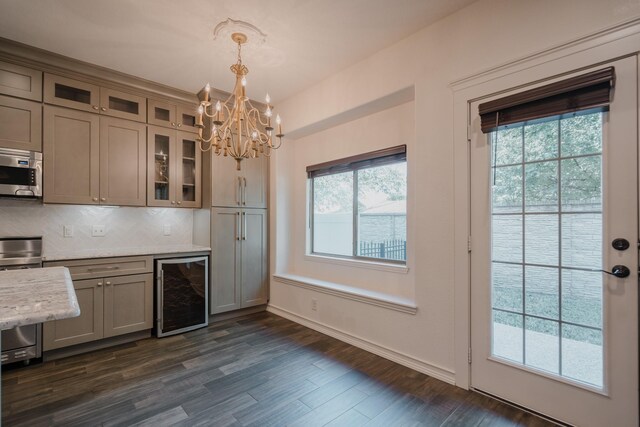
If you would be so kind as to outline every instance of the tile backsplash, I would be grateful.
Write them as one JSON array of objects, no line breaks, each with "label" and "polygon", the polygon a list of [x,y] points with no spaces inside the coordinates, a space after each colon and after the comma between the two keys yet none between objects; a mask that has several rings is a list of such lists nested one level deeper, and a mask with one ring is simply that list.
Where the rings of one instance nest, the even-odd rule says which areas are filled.
[{"label": "tile backsplash", "polygon": [[[0,237],[15,236],[43,236],[44,253],[53,252],[75,251],[100,248],[104,249],[191,244],[193,229],[193,210],[188,209],[84,206],[72,205],[44,205],[40,201],[20,200],[0,200]],[[105,237],[92,237],[92,228],[95,224],[106,226]],[[73,237],[63,237],[63,228],[67,225],[73,227]],[[165,225],[170,225],[170,236],[164,236]]]}]

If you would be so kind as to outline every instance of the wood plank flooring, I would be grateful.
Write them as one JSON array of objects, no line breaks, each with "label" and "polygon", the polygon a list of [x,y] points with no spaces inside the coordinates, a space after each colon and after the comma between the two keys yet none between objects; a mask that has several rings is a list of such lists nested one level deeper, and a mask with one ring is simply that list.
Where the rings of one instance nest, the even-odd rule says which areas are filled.
[{"label": "wood plank flooring", "polygon": [[150,339],[3,373],[2,410],[3,426],[236,426],[425,426],[541,426],[549,424],[541,419],[481,395],[452,386],[277,316],[265,312],[214,324],[207,328],[168,338]]}]

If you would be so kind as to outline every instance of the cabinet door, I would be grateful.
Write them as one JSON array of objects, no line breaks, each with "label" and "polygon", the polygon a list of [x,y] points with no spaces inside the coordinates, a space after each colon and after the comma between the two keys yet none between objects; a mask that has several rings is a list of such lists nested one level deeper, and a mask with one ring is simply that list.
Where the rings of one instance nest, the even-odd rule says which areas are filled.
[{"label": "cabinet door", "polygon": [[92,112],[99,113],[99,97],[100,95],[99,86],[51,74],[45,73],[44,84],[44,102],[47,103]]},{"label": "cabinet door", "polygon": [[201,152],[195,139],[195,135],[187,132],[177,132],[177,148],[176,157],[177,161],[176,172],[176,193],[177,204],[182,207],[197,208],[201,207]]},{"label": "cabinet door", "polygon": [[267,303],[268,297],[268,267],[267,244],[267,211],[263,209],[244,209],[241,215],[242,226],[241,243],[242,248],[241,253],[242,266],[241,271],[241,284],[242,307],[248,307]]},{"label": "cabinet door", "polygon": [[42,140],[41,136],[42,122],[42,105],[36,102],[13,98],[5,96],[0,96],[0,148],[18,149],[34,151],[42,151]]},{"label": "cabinet door", "polygon": [[100,203],[112,205],[146,206],[146,201],[146,125],[116,118],[100,117]]},{"label": "cabinet door", "polygon": [[194,102],[194,105],[177,105],[177,117],[176,115],[177,128],[182,131],[197,133],[198,129],[195,127],[196,115],[198,106]]},{"label": "cabinet door", "polygon": [[211,314],[229,311],[241,308],[240,281],[240,259],[241,213],[240,209],[222,208],[213,208],[211,217],[212,223],[212,237],[211,242],[212,255],[210,280],[211,286]]},{"label": "cabinet door", "polygon": [[99,116],[90,113],[75,111],[57,107],[44,106],[44,136],[43,140],[44,178],[44,203],[99,204]]},{"label": "cabinet door", "polygon": [[266,156],[253,159],[246,159],[242,161],[242,169],[239,173],[242,178],[242,206],[252,208],[267,208],[267,202],[268,166],[269,160]]},{"label": "cabinet door", "polygon": [[147,196],[148,206],[152,206],[169,207],[176,206],[175,185],[175,146],[176,135],[175,131],[154,126],[148,126],[147,167]]},{"label": "cabinet door", "polygon": [[0,93],[8,95],[36,101],[42,101],[42,71],[32,69],[13,64],[0,61]]},{"label": "cabinet door", "polygon": [[236,170],[236,161],[230,157],[218,156],[209,151],[205,155],[211,155],[211,170],[212,206],[227,207],[241,207],[241,195],[243,182]]},{"label": "cabinet door", "polygon": [[153,328],[153,273],[109,278],[104,278],[104,338]]},{"label": "cabinet door", "polygon": [[103,279],[89,279],[87,280],[74,280],[74,287],[81,312],[80,316],[74,318],[45,322],[43,326],[43,349],[46,351],[92,341],[103,338]]},{"label": "cabinet door", "polygon": [[153,125],[172,128],[174,129],[177,127],[176,112],[176,105],[167,102],[150,99],[148,99],[148,113],[147,122]]},{"label": "cabinet door", "polygon": [[142,122],[146,122],[146,113],[147,107],[146,102],[146,98],[139,96],[106,88],[100,88],[100,110],[101,114]]}]

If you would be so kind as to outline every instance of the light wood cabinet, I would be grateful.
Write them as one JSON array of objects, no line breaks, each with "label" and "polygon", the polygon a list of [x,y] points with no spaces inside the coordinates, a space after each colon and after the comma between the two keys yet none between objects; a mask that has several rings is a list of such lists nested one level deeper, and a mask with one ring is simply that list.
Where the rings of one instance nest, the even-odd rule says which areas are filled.
[{"label": "light wood cabinet", "polygon": [[42,152],[42,105],[36,102],[0,95],[0,147],[5,148],[26,150]]},{"label": "light wood cabinet", "polygon": [[267,303],[268,298],[267,211],[262,209],[214,208],[211,215],[212,226],[211,246],[213,255],[211,266],[211,314],[215,314]]},{"label": "light wood cabinet", "polygon": [[197,105],[174,104],[170,102],[153,99],[148,99],[148,105],[147,122],[152,125],[170,128],[182,131],[197,133],[197,129],[195,125]]},{"label": "light wood cabinet", "polygon": [[264,157],[253,159],[246,159],[241,162],[241,171],[236,171],[236,162],[230,158],[209,153],[211,164],[211,205],[218,207],[232,207],[236,206],[250,208],[267,208],[268,164],[268,158]]},{"label": "light wood cabinet", "polygon": [[183,207],[201,207],[201,152],[198,147],[195,134],[154,126],[149,128],[148,137],[147,180],[148,206]]},{"label": "light wood cabinet", "polygon": [[147,101],[145,97],[140,96],[57,75],[46,73],[44,79],[44,102],[69,108],[141,122],[146,122],[146,115]]},{"label": "light wood cabinet", "polygon": [[37,70],[1,61],[0,62],[0,94],[36,101],[42,101],[42,71]]},{"label": "light wood cabinet", "polygon": [[96,204],[142,206],[146,204],[145,174],[146,168],[146,125],[125,120],[106,117],[100,117],[90,113],[45,105],[44,112],[44,134],[43,147],[44,169],[44,202],[49,203]]},{"label": "light wood cabinet", "polygon": [[[43,349],[47,351],[115,336],[151,329],[153,325],[153,257],[125,257],[121,258],[69,261],[47,262],[45,266],[67,266],[70,271],[81,312],[80,316],[68,319],[45,322],[43,326]],[[135,272],[139,274],[122,274]]]}]

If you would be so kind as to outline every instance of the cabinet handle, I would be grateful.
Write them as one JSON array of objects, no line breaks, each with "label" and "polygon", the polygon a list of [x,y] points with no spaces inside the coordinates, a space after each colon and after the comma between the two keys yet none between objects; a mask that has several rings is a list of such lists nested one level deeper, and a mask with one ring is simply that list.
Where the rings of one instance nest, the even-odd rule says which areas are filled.
[{"label": "cabinet handle", "polygon": [[101,107],[100,110],[104,112],[105,111],[107,111],[107,108],[105,107]]},{"label": "cabinet handle", "polygon": [[236,189],[236,195],[237,205],[241,205],[242,193],[242,178],[240,177],[238,177],[238,185]]},{"label": "cabinet handle", "polygon": [[92,108],[97,111],[98,109],[99,111],[99,107],[97,105],[93,105]]},{"label": "cabinet handle", "polygon": [[243,221],[242,240],[246,240],[247,228],[247,220],[246,213],[244,212],[242,213]]},{"label": "cabinet handle", "polygon": [[92,199],[94,202],[98,202],[98,198],[97,197],[93,197]]},{"label": "cabinet handle", "polygon": [[119,266],[105,266],[107,267],[102,267],[88,268],[87,272],[102,272],[107,271],[118,270],[119,268]]},{"label": "cabinet handle", "polygon": [[102,197],[104,198],[99,199],[104,202],[105,200],[106,202],[106,198]]},{"label": "cabinet handle", "polygon": [[243,185],[242,200],[242,204],[245,205],[246,205],[246,194],[247,182],[246,177],[243,177]]},{"label": "cabinet handle", "polygon": [[240,212],[236,212],[236,240],[240,241],[239,240],[241,239],[241,229]]},{"label": "cabinet handle", "polygon": [[97,285],[98,287],[102,287],[103,283],[102,282],[98,282]]}]

